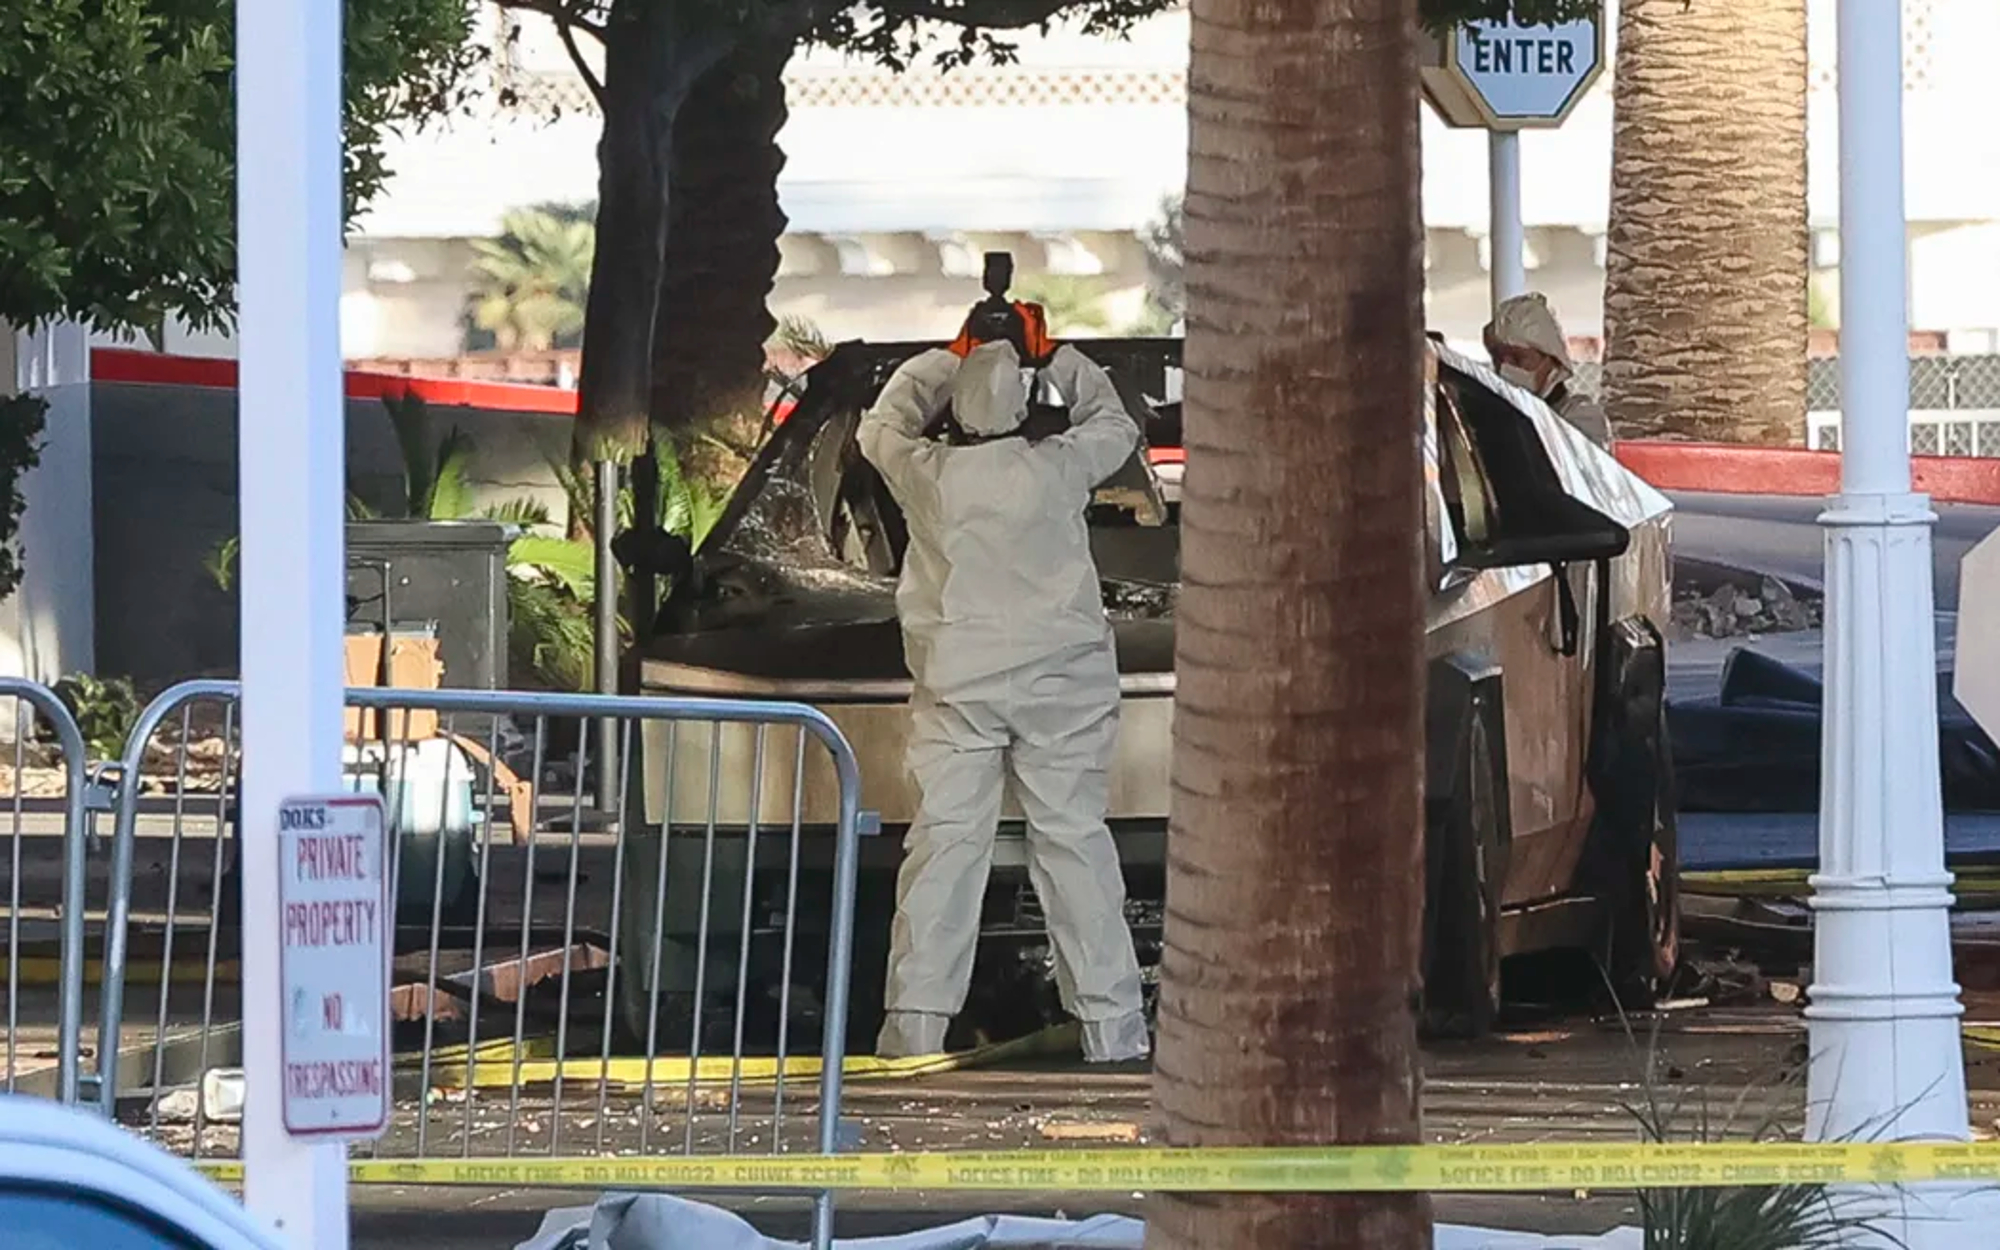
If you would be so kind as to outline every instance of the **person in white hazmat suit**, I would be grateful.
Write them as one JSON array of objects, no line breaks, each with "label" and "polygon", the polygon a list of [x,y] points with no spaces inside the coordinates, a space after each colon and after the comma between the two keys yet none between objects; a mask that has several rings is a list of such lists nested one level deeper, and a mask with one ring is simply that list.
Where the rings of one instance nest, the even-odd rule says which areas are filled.
[{"label": "person in white hazmat suit", "polygon": [[1541,397],[1551,409],[1600,447],[1610,447],[1612,434],[1604,408],[1595,400],[1568,387],[1574,372],[1565,336],[1544,295],[1532,292],[1502,301],[1484,332],[1485,345],[1500,377]]},{"label": "person in white hazmat suit", "polygon": [[[964,358],[944,348],[923,353],[897,369],[862,422],[858,442],[906,514],[909,539],[896,599],[913,689],[907,765],[920,796],[899,876],[880,1055],[903,1056],[942,1052],[948,1024],[966,1000],[1005,783],[1009,782],[1026,819],[1030,876],[1047,918],[1061,998],[1082,1024],[1084,1058],[1103,1063],[1143,1058],[1150,1052],[1134,944],[1123,914],[1125,884],[1107,820],[1109,766],[1117,731],[1119,684],[1113,642],[1088,541],[1085,511],[1096,486],[1123,465],[1140,436],[1104,370],[1069,346],[1056,349],[1044,373],[1069,403],[1070,428],[1032,443],[1018,431],[1028,413],[1029,386],[1014,344],[1001,340],[972,348]],[[948,442],[925,438],[923,430],[948,402],[962,437]]]}]

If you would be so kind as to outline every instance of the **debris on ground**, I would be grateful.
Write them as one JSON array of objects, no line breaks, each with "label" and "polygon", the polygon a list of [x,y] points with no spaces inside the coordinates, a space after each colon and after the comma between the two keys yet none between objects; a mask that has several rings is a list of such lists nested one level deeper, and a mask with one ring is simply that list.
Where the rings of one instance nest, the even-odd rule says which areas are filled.
[{"label": "debris on ground", "polygon": [[1125,1121],[1101,1121],[1051,1120],[1042,1123],[1038,1129],[1044,1139],[1054,1141],[1109,1142],[1135,1143],[1141,1140],[1142,1133],[1139,1124]]},{"label": "debris on ground", "polygon": [[1156,619],[1172,615],[1177,602],[1179,585],[1103,580],[1100,585],[1102,601],[1108,615],[1115,619]]},{"label": "debris on ground", "polygon": [[1758,964],[1733,950],[1697,954],[1683,961],[1685,982],[1692,992],[1682,997],[1711,1006],[1738,1006],[1759,1004],[1773,997],[1769,984]]},{"label": "debris on ground", "polygon": [[1671,610],[1669,638],[1675,641],[1734,638],[1808,630],[1822,626],[1824,606],[1822,597],[1799,593],[1778,579],[1764,575],[1754,591],[1744,586],[1726,583],[1718,587],[1676,586]]}]

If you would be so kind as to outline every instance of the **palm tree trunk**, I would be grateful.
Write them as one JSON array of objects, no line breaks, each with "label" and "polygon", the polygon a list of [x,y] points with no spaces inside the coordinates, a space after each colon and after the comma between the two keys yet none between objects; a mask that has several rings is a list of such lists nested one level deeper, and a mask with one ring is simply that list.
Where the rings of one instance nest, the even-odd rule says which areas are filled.
[{"label": "palm tree trunk", "polygon": [[[1155,1096],[1172,1146],[1407,1144],[1419,1139],[1415,1022],[1422,881],[1420,793],[1423,617],[1420,579],[1421,231],[1416,34],[1412,0],[1330,0],[1279,6],[1251,0],[1194,0],[1190,73],[1191,143],[1186,219],[1188,302],[1186,437],[1172,816]],[[1158,1195],[1148,1209],[1149,1247],[1429,1247],[1426,1195]]]},{"label": "palm tree trunk", "polygon": [[1804,0],[1622,0],[1614,86],[1615,128],[1607,254],[1605,399],[1619,437],[1781,444],[1799,443],[1805,434],[1809,278],[1806,179],[1807,14]]},{"label": "palm tree trunk", "polygon": [[649,422],[654,334],[669,216],[674,122],[698,79],[729,51],[730,38],[702,25],[691,4],[662,0],[620,0],[607,18],[598,220],[581,362],[576,456],[626,459],[643,449]]},{"label": "palm tree trunk", "polygon": [[783,73],[795,47],[791,40],[763,39],[742,46],[698,81],[676,124],[673,176],[674,196],[657,320],[652,409],[654,420],[686,444],[690,435],[710,432],[729,442],[748,442],[761,416],[765,386],[764,346],[776,326],[766,304],[779,266],[778,241],[788,221],[779,206],[776,184],[785,156],[775,140],[787,117]]}]

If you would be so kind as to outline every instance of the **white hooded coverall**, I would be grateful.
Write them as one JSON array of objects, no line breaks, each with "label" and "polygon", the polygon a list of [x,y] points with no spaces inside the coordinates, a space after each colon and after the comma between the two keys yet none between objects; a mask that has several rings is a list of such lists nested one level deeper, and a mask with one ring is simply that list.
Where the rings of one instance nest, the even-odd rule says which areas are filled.
[{"label": "white hooded coverall", "polygon": [[[897,369],[860,425],[859,446],[887,483],[906,516],[909,538],[896,600],[913,687],[907,766],[921,796],[899,876],[880,1054],[936,1054],[967,994],[1005,783],[1010,780],[1026,820],[1030,876],[1046,916],[1063,1004],[1083,1023],[1085,1058],[1104,1062],[1140,1058],[1149,1050],[1135,950],[1123,913],[1124,878],[1105,818],[1119,704],[1118,670],[1084,515],[1095,488],[1127,460],[1140,436],[1105,372],[1070,346],[1059,348],[1045,371],[1069,403],[1071,428],[1037,442],[1010,436],[1027,414],[1027,390],[1014,347],[1004,342],[977,347],[963,360],[945,349],[925,352]],[[987,440],[955,445],[923,438],[921,431],[948,401],[961,430]]]},{"label": "white hooded coverall", "polygon": [[1556,366],[1550,377],[1541,381],[1514,365],[1501,366],[1498,371],[1503,378],[1543,397],[1555,412],[1599,446],[1608,448],[1613,440],[1606,413],[1599,402],[1567,386],[1575,372],[1564,335],[1545,297],[1537,291],[1503,300],[1486,330],[1495,342],[1513,346],[1530,348],[1553,360]]}]

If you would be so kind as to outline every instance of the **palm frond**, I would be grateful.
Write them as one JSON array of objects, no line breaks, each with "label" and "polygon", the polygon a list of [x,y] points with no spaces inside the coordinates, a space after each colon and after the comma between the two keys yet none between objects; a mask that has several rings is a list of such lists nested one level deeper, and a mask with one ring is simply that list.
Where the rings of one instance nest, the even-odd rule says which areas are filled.
[{"label": "palm frond", "polygon": [[240,535],[231,535],[219,543],[203,556],[202,566],[220,590],[227,592],[231,588],[240,547]]},{"label": "palm frond", "polygon": [[503,502],[489,505],[479,514],[485,519],[528,528],[554,525],[553,514],[541,500],[528,496],[522,496]]},{"label": "palm frond", "polygon": [[576,339],[582,329],[595,244],[594,221],[544,208],[513,209],[503,215],[500,238],[475,241],[469,309],[474,325],[493,333],[503,346],[542,350]]},{"label": "palm frond", "polygon": [[698,484],[690,490],[690,502],[687,528],[683,535],[688,541],[691,548],[699,549],[726,509],[728,500],[727,493]]},{"label": "palm frond", "polygon": [[565,496],[570,521],[576,532],[588,532],[594,516],[594,482],[589,474],[578,471],[565,461],[554,457],[545,457],[545,463]]},{"label": "palm frond", "polygon": [[594,628],[589,608],[550,583],[535,579],[509,578],[510,619],[510,655],[518,669],[532,672],[553,688],[573,691],[588,688],[594,665]]},{"label": "palm frond", "polygon": [[409,516],[421,518],[428,516],[428,503],[435,470],[430,443],[430,421],[427,402],[416,393],[406,391],[402,396],[383,396],[381,403],[389,418],[399,449],[403,464],[405,507]]},{"label": "palm frond", "polygon": [[592,544],[549,536],[529,534],[515,538],[509,546],[508,561],[510,571],[541,576],[560,585],[578,600],[588,603],[594,600],[595,574],[595,551]]},{"label": "palm frond", "polygon": [[769,347],[815,362],[823,360],[832,353],[833,345],[814,321],[802,316],[790,315],[780,318],[768,342]]},{"label": "palm frond", "polygon": [[457,520],[468,516],[472,510],[470,471],[474,445],[469,435],[454,427],[438,445],[434,472],[424,510],[412,515],[431,520]]}]

